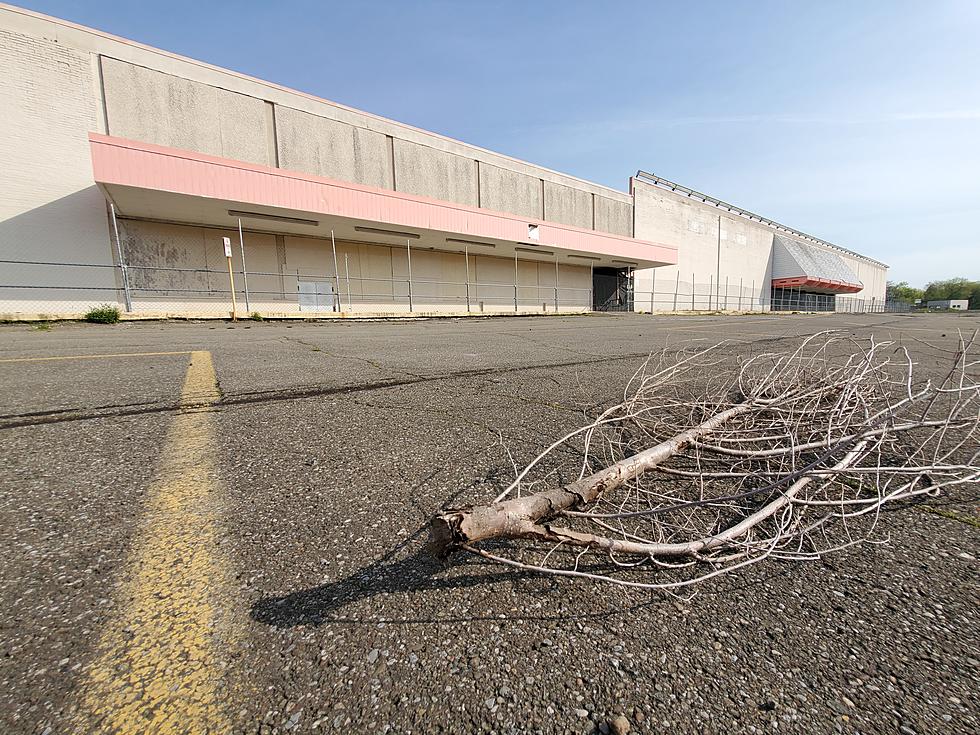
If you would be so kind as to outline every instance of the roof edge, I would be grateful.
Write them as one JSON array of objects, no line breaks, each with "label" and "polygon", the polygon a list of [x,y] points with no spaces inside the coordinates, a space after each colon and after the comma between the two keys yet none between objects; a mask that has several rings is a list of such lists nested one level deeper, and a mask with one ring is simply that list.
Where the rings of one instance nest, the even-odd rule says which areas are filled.
[{"label": "roof edge", "polygon": [[737,206],[648,172],[639,169],[634,178],[666,190],[682,194],[690,198],[699,200],[703,203],[756,222],[807,241],[842,252],[846,254],[888,269],[889,265],[875,259],[780,223]]}]

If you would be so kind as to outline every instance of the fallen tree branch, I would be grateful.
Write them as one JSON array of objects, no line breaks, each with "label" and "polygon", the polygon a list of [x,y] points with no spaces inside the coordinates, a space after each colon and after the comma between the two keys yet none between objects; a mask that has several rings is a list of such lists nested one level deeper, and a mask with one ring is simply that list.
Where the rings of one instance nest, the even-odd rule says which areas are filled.
[{"label": "fallen tree branch", "polygon": [[543,518],[552,516],[562,511],[590,504],[599,498],[604,492],[618,488],[625,482],[658,465],[733,417],[746,413],[758,405],[751,399],[712,417],[698,426],[687,430],[638,454],[623,460],[592,475],[558,488],[490,505],[445,512],[433,519],[430,529],[433,552],[443,555],[453,547],[501,536],[533,538],[539,536],[541,529],[535,524]]},{"label": "fallen tree branch", "polygon": [[[916,364],[906,349],[872,341],[866,347],[828,332],[806,338],[794,350],[753,356],[726,372],[714,348],[673,359],[663,353],[632,378],[622,402],[601,412],[593,422],[572,431],[537,455],[491,504],[443,510],[430,524],[431,547],[440,556],[460,549],[511,567],[640,587],[671,589],[692,584],[767,558],[808,559],[869,540],[883,505],[978,484],[980,385],[975,374],[979,362],[968,358],[976,337],[963,340],[936,381],[915,379]],[[581,438],[585,457],[578,480],[521,497],[505,499],[538,465],[554,459],[557,449]],[[707,563],[710,573],[689,575],[687,570]],[[511,542],[490,552],[481,542]],[[548,549],[539,563],[532,560],[541,547]],[[598,462],[601,468],[586,475],[584,469]],[[583,556],[593,569],[582,571]]]}]

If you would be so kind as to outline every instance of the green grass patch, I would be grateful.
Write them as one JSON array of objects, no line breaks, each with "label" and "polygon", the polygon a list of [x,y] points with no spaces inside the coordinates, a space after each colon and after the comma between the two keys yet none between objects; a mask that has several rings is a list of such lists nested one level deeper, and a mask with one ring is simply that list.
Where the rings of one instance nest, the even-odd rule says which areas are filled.
[{"label": "green grass patch", "polygon": [[94,323],[113,324],[118,322],[120,318],[120,311],[117,305],[104,304],[93,308],[86,313],[84,317],[85,321]]}]

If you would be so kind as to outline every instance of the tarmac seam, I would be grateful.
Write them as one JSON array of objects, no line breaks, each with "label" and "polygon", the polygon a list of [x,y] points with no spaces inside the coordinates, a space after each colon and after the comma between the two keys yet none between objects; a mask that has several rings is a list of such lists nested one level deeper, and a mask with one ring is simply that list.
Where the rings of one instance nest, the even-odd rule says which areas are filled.
[{"label": "tarmac seam", "polygon": [[[510,374],[534,370],[575,367],[647,358],[651,352],[645,351],[592,359],[499,368],[481,368],[400,379],[385,380],[342,386],[315,386],[281,390],[273,390],[236,394],[223,394],[219,402],[212,406],[212,410],[232,406],[295,400],[343,394],[348,394],[465,378]],[[33,420],[12,421],[0,423],[0,430],[73,421],[123,417],[177,411],[180,405],[166,405],[112,412],[79,412],[73,415],[66,411],[61,415],[39,417]],[[796,338],[796,335],[767,336],[756,339],[736,341],[731,341],[731,346],[736,347],[740,345],[770,343]]]}]

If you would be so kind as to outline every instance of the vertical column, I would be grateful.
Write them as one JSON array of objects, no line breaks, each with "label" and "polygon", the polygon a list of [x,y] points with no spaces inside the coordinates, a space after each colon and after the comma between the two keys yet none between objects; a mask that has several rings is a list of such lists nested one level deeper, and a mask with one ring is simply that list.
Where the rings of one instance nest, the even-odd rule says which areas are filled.
[{"label": "vertical column", "polygon": [[[347,291],[348,301],[348,311],[352,313],[352,301],[350,280],[349,273],[349,266],[348,255],[345,251],[344,257],[345,265],[345,278]],[[363,293],[363,286],[362,291]]]},{"label": "vertical column", "polygon": [[555,297],[554,302],[555,308],[555,312],[558,313],[559,309],[559,265],[557,251],[555,257]]},{"label": "vertical column", "polygon": [[410,239],[406,239],[407,251],[408,277],[408,289],[409,311],[414,312],[413,298],[412,279],[411,250],[411,243]]},{"label": "vertical column", "polygon": [[242,260],[243,283],[246,309],[247,314],[251,312],[247,275],[247,271],[244,246],[243,234],[241,218],[238,218],[238,227],[240,243],[240,249]]},{"label": "vertical column", "polygon": [[515,248],[514,260],[515,268],[514,300],[514,305],[515,313],[519,313],[518,296],[518,256]]},{"label": "vertical column", "polygon": [[334,231],[331,229],[331,240],[334,268],[334,280],[335,284],[334,293],[334,311],[339,312],[341,311],[339,284],[339,270],[335,242]]},{"label": "vertical column", "polygon": [[465,273],[466,312],[470,313],[471,309],[470,288],[470,273],[468,255],[468,245],[464,245]]},{"label": "vertical column", "polygon": [[111,216],[115,237],[116,250],[121,270],[121,274],[123,285],[125,306],[127,313],[132,313],[132,303],[127,266],[123,258],[122,250],[114,204],[110,204]]}]

